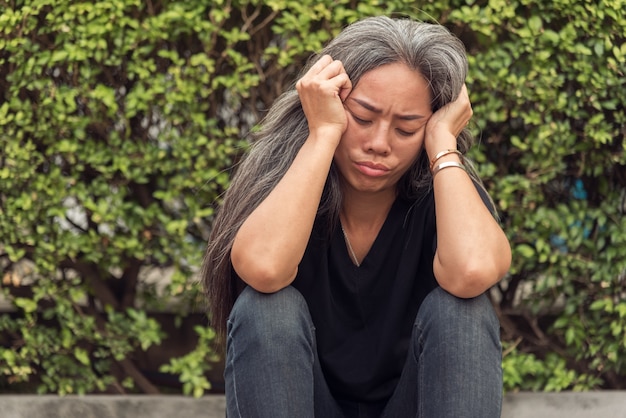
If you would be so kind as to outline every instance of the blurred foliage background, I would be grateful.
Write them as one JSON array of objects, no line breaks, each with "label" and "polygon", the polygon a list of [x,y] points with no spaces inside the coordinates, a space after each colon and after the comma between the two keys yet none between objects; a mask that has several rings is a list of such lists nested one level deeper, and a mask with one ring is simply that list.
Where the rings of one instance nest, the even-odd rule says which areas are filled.
[{"label": "blurred foliage background", "polygon": [[247,147],[246,135],[282,91],[292,83],[304,60],[347,24],[362,17],[383,14],[441,23],[464,40],[470,59],[468,86],[475,110],[473,128],[480,144],[470,151],[496,203],[515,253],[510,275],[490,292],[502,323],[505,391],[626,389],[626,77],[626,3],[622,0],[582,2],[575,0],[430,0],[296,0],[109,0],[90,2],[59,0],[0,0],[0,265],[3,296],[0,317],[0,391],[52,393],[141,393],[180,392],[196,396],[220,389],[220,359],[215,355],[212,330],[204,314],[206,308],[196,278],[214,211],[229,180],[230,171]]}]

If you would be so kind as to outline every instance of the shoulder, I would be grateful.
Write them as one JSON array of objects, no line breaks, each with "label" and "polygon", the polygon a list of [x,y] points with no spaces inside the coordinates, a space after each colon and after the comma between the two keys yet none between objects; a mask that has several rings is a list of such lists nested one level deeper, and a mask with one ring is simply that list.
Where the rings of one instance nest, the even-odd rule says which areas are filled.
[{"label": "shoulder", "polygon": [[405,211],[407,217],[426,220],[432,216],[433,221],[434,220],[435,208],[434,189],[429,189],[422,194],[417,198],[409,199],[398,197],[397,205]]}]

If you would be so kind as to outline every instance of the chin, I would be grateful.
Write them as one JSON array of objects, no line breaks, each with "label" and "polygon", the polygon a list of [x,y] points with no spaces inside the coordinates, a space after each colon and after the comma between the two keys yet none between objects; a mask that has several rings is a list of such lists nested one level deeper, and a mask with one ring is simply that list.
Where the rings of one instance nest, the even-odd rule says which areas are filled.
[{"label": "chin", "polygon": [[388,192],[392,189],[395,190],[395,188],[390,187],[386,184],[382,185],[380,183],[376,184],[364,184],[362,183],[353,188],[357,191],[363,193],[376,194]]}]

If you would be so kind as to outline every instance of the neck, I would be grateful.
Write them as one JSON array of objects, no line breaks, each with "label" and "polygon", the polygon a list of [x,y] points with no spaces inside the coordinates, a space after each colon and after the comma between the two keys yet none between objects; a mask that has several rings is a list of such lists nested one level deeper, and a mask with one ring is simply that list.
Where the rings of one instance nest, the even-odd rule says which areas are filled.
[{"label": "neck", "polygon": [[340,215],[343,227],[351,231],[372,229],[378,230],[386,218],[391,207],[396,198],[396,191],[385,191],[378,193],[365,193],[352,191],[344,193],[342,209]]},{"label": "neck", "polygon": [[354,264],[358,267],[366,256],[384,223],[391,207],[395,199],[395,193],[373,193],[369,194],[361,193],[346,193],[344,197],[343,205],[340,215],[341,227],[349,254]]}]

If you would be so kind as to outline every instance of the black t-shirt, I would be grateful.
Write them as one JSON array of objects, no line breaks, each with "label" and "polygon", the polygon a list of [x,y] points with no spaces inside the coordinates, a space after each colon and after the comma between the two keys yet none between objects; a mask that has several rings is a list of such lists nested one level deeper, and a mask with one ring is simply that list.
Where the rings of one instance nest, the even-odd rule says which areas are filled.
[{"label": "black t-shirt", "polygon": [[391,396],[400,376],[406,357],[413,324],[420,305],[425,297],[437,284],[433,274],[432,266],[436,244],[434,198],[432,191],[420,202],[410,202],[399,198],[394,202],[386,219],[369,252],[358,268],[352,262],[340,227],[336,227],[331,237],[322,222],[316,223],[293,285],[302,293],[308,304],[316,330],[318,352],[322,368],[331,391],[336,398],[350,401],[369,402],[385,401]]}]

